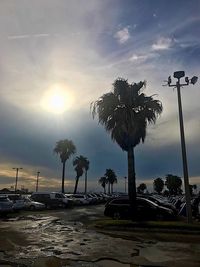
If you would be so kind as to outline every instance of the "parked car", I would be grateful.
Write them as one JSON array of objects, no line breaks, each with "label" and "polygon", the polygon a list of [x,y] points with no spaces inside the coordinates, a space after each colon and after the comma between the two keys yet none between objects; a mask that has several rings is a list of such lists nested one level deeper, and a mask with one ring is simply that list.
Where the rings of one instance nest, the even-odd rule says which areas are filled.
[{"label": "parked car", "polygon": [[30,210],[40,210],[45,209],[45,204],[43,203],[37,202],[28,197],[24,197],[24,199],[25,209]]},{"label": "parked car", "polygon": [[88,202],[89,200],[89,204],[96,204],[97,202],[97,198],[91,195],[92,194],[88,194],[86,195]]},{"label": "parked car", "polygon": [[176,214],[178,213],[177,210],[174,205],[166,201],[165,201],[161,198],[155,196],[151,196],[149,195],[144,197],[146,198],[160,206],[162,206],[173,210]]},{"label": "parked car", "polygon": [[89,200],[88,200],[86,195],[82,194],[71,194],[71,199],[76,203],[74,204],[81,205],[87,205],[89,204]]},{"label": "parked car", "polygon": [[103,193],[100,193],[103,198],[104,202],[105,202],[110,198],[107,194]]},{"label": "parked car", "polygon": [[57,192],[50,192],[52,193],[46,192],[35,192],[31,194],[31,199],[37,202],[43,203],[46,207],[47,208],[57,208],[61,207],[64,208],[68,207],[69,203],[69,201],[65,194]]},{"label": "parked car", "polygon": [[146,220],[164,219],[169,220],[173,219],[176,217],[173,211],[174,210],[172,210],[168,208],[162,207],[151,201],[147,199],[139,197],[137,197],[137,203],[136,214],[132,214],[130,203],[130,202],[128,198],[120,198],[114,199],[107,203],[105,207],[104,215],[116,219],[127,219]]},{"label": "parked car", "polygon": [[11,200],[13,204],[13,210],[17,211],[21,210],[25,208],[25,205],[23,197],[19,194],[9,194],[8,196],[9,200]]},{"label": "parked car", "polygon": [[13,211],[13,202],[9,200],[8,196],[0,196],[0,215],[5,214],[6,214]]}]

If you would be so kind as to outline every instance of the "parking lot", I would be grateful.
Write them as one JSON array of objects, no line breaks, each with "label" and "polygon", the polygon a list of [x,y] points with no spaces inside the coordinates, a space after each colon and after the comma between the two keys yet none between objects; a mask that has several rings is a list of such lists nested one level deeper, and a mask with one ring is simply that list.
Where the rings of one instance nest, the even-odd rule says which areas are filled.
[{"label": "parking lot", "polygon": [[23,211],[14,216],[3,219],[0,223],[0,248],[1,246],[0,260],[1,266],[56,266],[54,267],[67,266],[96,267],[119,266],[200,266],[200,252],[199,237],[194,237],[180,238],[177,242],[165,240],[162,235],[150,233],[134,233],[131,238],[124,235],[119,236],[118,233],[101,233],[89,227],[89,222],[103,218],[104,205],[100,204],[95,206],[89,206],[75,207],[71,209],[35,211],[28,212]]}]

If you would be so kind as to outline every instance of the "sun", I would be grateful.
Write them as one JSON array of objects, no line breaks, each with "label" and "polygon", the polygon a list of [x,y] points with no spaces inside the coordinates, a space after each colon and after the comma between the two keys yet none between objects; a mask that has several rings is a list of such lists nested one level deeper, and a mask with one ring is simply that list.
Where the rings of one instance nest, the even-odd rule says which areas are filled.
[{"label": "sun", "polygon": [[71,107],[72,103],[72,96],[69,89],[64,85],[54,85],[46,91],[41,101],[41,105],[43,109],[49,112],[56,114],[61,114]]}]

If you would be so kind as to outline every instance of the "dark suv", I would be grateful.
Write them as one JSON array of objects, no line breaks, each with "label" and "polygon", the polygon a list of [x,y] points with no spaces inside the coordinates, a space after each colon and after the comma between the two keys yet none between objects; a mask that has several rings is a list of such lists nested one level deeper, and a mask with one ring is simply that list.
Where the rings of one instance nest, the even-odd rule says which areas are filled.
[{"label": "dark suv", "polygon": [[162,207],[151,201],[147,199],[139,197],[137,197],[137,206],[135,214],[134,215],[132,211],[131,210],[130,202],[128,198],[119,198],[112,200],[108,203],[106,204],[104,214],[106,216],[111,217],[115,219],[124,219],[143,220],[156,220],[156,219],[160,220],[164,219],[167,220],[171,220],[175,218],[175,214],[174,214],[173,210],[172,210],[168,208]]}]

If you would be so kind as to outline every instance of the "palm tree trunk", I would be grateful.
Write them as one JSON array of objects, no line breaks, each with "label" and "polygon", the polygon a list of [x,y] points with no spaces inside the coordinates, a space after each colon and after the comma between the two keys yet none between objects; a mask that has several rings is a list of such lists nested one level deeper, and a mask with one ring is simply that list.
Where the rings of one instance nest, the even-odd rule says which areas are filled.
[{"label": "palm tree trunk", "polygon": [[110,194],[110,183],[108,183],[108,194]]},{"label": "palm tree trunk", "polygon": [[87,194],[87,169],[85,172],[85,194]]},{"label": "palm tree trunk", "polygon": [[76,177],[75,186],[74,190],[74,194],[76,194],[78,185],[79,177]]},{"label": "palm tree trunk", "polygon": [[131,148],[129,148],[127,155],[128,153],[128,193],[130,201],[131,206],[133,210],[134,212],[136,208],[136,190],[135,167],[134,150],[131,146]]},{"label": "palm tree trunk", "polygon": [[111,194],[113,194],[113,184],[111,184]]},{"label": "palm tree trunk", "polygon": [[106,187],[104,185],[103,189],[104,187],[104,195],[106,192]]},{"label": "palm tree trunk", "polygon": [[64,187],[65,173],[65,165],[66,161],[63,162],[62,176],[62,193],[64,193]]}]

